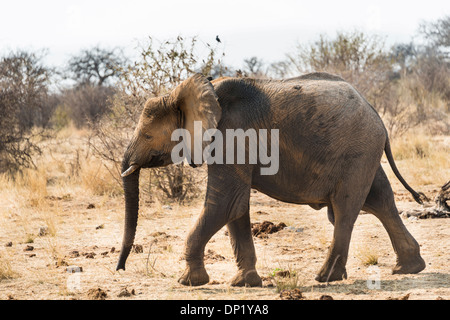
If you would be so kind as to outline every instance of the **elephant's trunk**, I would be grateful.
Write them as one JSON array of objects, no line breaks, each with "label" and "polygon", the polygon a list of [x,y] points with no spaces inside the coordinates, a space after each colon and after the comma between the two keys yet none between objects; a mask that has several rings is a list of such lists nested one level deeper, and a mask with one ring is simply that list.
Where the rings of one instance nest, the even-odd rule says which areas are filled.
[{"label": "elephant's trunk", "polygon": [[[140,169],[137,170],[123,178],[123,183],[125,198],[125,216],[124,233],[120,255],[116,270],[125,269],[125,263],[133,245],[136,231],[138,217],[139,203],[139,177]],[[129,167],[128,157],[125,157],[122,164],[122,172],[125,172]]]}]

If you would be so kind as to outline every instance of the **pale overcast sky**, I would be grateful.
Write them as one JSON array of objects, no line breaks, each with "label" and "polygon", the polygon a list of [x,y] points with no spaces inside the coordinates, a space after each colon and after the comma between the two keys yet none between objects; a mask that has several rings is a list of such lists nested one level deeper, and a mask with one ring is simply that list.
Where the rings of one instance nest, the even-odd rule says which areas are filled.
[{"label": "pale overcast sky", "polygon": [[313,0],[304,1],[284,0],[271,1],[267,0],[254,1],[234,0],[225,1],[199,0],[190,1],[172,0],[157,1],[145,0],[78,0],[74,1],[60,0],[41,0],[37,1],[15,0],[1,0],[0,13],[0,54],[19,48],[35,50],[47,48],[49,53],[47,60],[52,65],[62,65],[71,54],[75,54],[81,49],[97,45],[109,47],[120,46],[131,52],[138,42],[145,40],[147,36],[162,40],[180,35],[187,36],[198,36],[201,41],[216,45],[214,36],[219,35],[226,55],[225,63],[241,68],[242,60],[256,55],[268,63],[283,59],[286,53],[292,51],[298,42],[310,42],[318,38],[318,34],[325,33],[333,37],[338,30],[345,31],[360,30],[384,36],[387,44],[410,41],[417,32],[418,24],[423,20],[432,21],[450,14],[450,0],[405,1],[385,0],[370,1],[352,0],[327,1]]}]

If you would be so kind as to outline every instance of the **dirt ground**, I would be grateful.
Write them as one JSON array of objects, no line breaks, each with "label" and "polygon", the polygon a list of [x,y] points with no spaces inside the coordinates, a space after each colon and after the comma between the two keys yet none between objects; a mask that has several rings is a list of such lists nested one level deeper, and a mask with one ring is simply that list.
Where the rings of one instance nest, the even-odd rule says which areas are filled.
[{"label": "dirt ground", "polygon": [[[319,299],[323,296],[330,296],[334,299],[450,299],[450,219],[402,219],[406,226],[419,243],[426,266],[426,270],[414,275],[392,275],[391,270],[395,264],[395,255],[386,232],[380,222],[371,214],[361,214],[356,222],[352,237],[347,266],[348,279],[326,284],[317,283],[314,279],[325,259],[334,229],[326,218],[326,209],[316,211],[308,207],[282,203],[253,190],[251,200],[251,218],[253,223],[269,221],[278,226],[283,223],[287,226],[267,235],[255,234],[254,240],[258,259],[257,270],[264,280],[262,288],[235,288],[228,284],[237,271],[226,228],[219,231],[208,243],[205,253],[206,268],[210,277],[210,284],[198,287],[184,287],[176,281],[186,267],[182,255],[187,234],[201,210],[202,199],[188,206],[164,205],[142,201],[134,252],[129,257],[126,271],[115,272],[115,268],[118,258],[123,230],[123,197],[94,197],[80,189],[64,195],[61,190],[50,190],[46,199],[49,210],[57,210],[57,217],[46,218],[45,209],[31,210],[25,222],[19,211],[20,207],[11,202],[1,203],[0,238],[0,255],[5,273],[11,275],[0,280],[0,299],[238,299],[280,299],[281,292],[297,287],[304,299]],[[396,181],[393,185],[399,210],[419,207]],[[437,190],[438,186],[428,186],[426,191]],[[22,235],[34,234],[32,241]],[[374,261],[377,265],[367,266],[368,261]]]}]

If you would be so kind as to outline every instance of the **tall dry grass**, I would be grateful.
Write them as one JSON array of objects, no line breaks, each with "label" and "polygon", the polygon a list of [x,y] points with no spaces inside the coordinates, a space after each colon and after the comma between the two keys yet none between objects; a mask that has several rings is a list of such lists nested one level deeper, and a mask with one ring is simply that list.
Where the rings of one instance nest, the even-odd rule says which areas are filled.
[{"label": "tall dry grass", "polygon": [[[415,130],[393,139],[391,143],[393,156],[402,174],[409,183],[416,186],[431,185],[443,185],[450,177],[450,136],[434,136],[428,135],[421,130]],[[395,178],[389,169],[388,174],[390,178]]]},{"label": "tall dry grass", "polygon": [[79,183],[94,195],[116,196],[124,194],[118,175],[113,168],[109,168],[107,164],[96,158],[92,157],[82,162],[80,166],[79,178],[78,181],[74,181],[74,183],[80,182]]},{"label": "tall dry grass", "polygon": [[14,270],[12,263],[12,258],[5,252],[1,252],[0,255],[0,281],[3,280],[7,280],[15,278],[19,276],[18,272]]}]

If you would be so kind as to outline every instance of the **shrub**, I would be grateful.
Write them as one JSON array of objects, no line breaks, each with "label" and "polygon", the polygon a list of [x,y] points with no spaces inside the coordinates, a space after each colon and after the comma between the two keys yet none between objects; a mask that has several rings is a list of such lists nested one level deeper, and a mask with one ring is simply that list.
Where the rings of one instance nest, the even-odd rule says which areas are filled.
[{"label": "shrub", "polygon": [[49,90],[51,70],[42,65],[43,54],[18,51],[10,54],[0,59],[0,172],[7,172],[12,173],[25,167],[34,167],[31,155],[41,152],[34,139],[43,136],[44,130],[31,130],[35,127],[43,127],[47,125],[56,103],[55,99],[49,94]]}]

